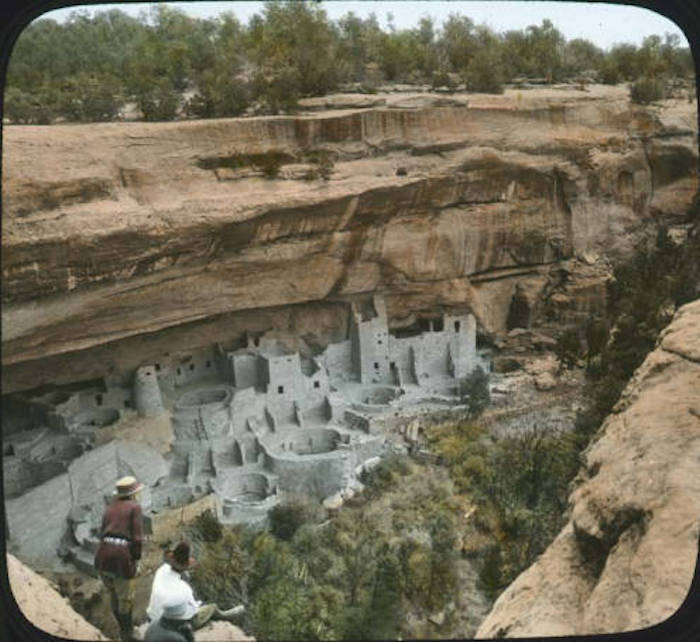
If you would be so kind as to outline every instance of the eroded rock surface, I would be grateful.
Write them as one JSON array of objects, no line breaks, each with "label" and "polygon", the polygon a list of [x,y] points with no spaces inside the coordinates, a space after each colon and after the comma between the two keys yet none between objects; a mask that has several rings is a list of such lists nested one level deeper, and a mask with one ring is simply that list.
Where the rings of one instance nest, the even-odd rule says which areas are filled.
[{"label": "eroded rock surface", "polygon": [[700,477],[697,470],[700,459],[700,300],[682,307],[630,382],[613,412],[601,428],[599,436],[587,451],[579,484],[570,497],[571,511],[569,522],[542,556],[501,595],[477,633],[477,637],[547,636],[617,632],[644,628],[660,622],[672,615],[684,600],[692,580],[700,532]]},{"label": "eroded rock surface", "polygon": [[73,640],[108,640],[106,636],[77,613],[73,609],[65,598],[44,578],[26,566],[12,555],[8,553],[7,558],[8,578],[13,597],[24,615],[34,626],[52,635]]},{"label": "eroded rock surface", "polygon": [[[3,362],[7,391],[91,376],[137,367],[162,334],[193,347],[231,336],[254,316],[261,330],[282,329],[300,337],[299,327],[313,326],[312,340],[326,342],[339,332],[337,303],[373,292],[383,292],[392,323],[410,323],[413,315],[458,307],[471,309],[486,332],[503,332],[516,281],[534,306],[550,295],[551,272],[565,262],[575,268],[572,297],[549,302],[563,314],[586,314],[586,301],[597,299],[605,259],[627,250],[652,215],[672,220],[685,212],[697,186],[696,107],[676,100],[645,109],[630,105],[625,88],[593,87],[590,92],[548,89],[506,92],[503,96],[433,97],[422,95],[377,96],[386,103],[305,115],[148,124],[128,123],[5,128],[3,162]],[[319,151],[336,161],[328,181],[313,173]],[[318,330],[317,319],[330,321]]]}]

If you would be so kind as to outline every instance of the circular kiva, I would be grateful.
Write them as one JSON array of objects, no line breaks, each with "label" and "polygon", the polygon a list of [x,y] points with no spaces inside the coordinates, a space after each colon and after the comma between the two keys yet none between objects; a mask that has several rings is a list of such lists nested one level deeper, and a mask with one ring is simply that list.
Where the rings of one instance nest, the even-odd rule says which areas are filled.
[{"label": "circular kiva", "polygon": [[293,453],[300,456],[305,455],[321,454],[331,452],[337,449],[340,441],[340,435],[338,431],[328,428],[314,428],[296,432],[278,441],[275,445],[275,454]]},{"label": "circular kiva", "polygon": [[78,426],[88,428],[99,427],[105,427],[113,424],[119,420],[120,416],[119,411],[113,408],[104,408],[100,409],[93,409],[80,412],[73,416],[71,423]]},{"label": "circular kiva", "polygon": [[360,388],[357,392],[355,399],[360,404],[372,406],[385,406],[400,396],[400,389],[392,386],[368,386]]},{"label": "circular kiva", "polygon": [[178,408],[191,408],[203,406],[210,406],[225,407],[231,402],[232,396],[232,389],[226,386],[217,386],[213,387],[202,388],[184,393],[179,398],[177,404]]}]

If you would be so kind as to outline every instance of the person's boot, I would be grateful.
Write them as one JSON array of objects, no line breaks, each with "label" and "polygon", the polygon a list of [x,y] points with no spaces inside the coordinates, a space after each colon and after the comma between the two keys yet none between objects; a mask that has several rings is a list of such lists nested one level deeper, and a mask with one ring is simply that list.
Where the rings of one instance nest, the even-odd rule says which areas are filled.
[{"label": "person's boot", "polygon": [[245,606],[242,604],[227,610],[223,611],[217,608],[216,615],[216,619],[231,621],[238,621],[241,617],[245,611]]},{"label": "person's boot", "polygon": [[121,642],[134,642],[135,639],[133,633],[133,622],[131,613],[121,613],[118,619],[120,631],[120,636]]}]

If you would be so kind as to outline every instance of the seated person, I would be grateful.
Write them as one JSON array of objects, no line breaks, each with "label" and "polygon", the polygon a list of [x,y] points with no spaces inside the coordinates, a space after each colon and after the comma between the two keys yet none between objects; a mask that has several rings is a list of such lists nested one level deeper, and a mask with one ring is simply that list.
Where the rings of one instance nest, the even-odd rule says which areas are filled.
[{"label": "seated person", "polygon": [[191,588],[187,582],[183,579],[183,575],[197,562],[190,554],[190,548],[189,543],[182,541],[171,551],[167,551],[164,557],[165,561],[157,570],[153,581],[151,595],[147,611],[150,622],[157,622],[162,613],[164,601],[174,590],[183,591],[187,596],[188,605],[196,611],[192,621],[192,628],[196,630],[205,625],[209,620],[218,619],[233,621],[237,620],[245,610],[244,606],[240,605],[223,612],[216,604],[203,604],[195,599]]},{"label": "seated person", "polygon": [[170,593],[162,596],[163,600],[161,604],[161,614],[158,620],[152,622],[148,627],[144,636],[144,642],[194,642],[193,630],[191,622],[196,613],[196,609],[190,601],[188,592],[184,590],[182,586],[171,588]]}]

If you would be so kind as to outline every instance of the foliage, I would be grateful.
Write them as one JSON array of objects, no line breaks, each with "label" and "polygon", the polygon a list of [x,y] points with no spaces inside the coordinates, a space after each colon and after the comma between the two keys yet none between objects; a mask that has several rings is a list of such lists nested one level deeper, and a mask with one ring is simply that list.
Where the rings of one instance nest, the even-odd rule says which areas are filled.
[{"label": "foliage", "polygon": [[115,119],[126,104],[136,100],[145,119],[160,120],[186,116],[200,118],[238,116],[250,109],[258,113],[293,113],[300,97],[327,93],[347,82],[372,93],[382,81],[423,83],[454,88],[456,77],[465,80],[468,91],[501,93],[506,83],[521,78],[544,79],[549,82],[595,76],[604,83],[645,80],[634,93],[644,101],[662,80],[694,77],[693,57],[676,35],[648,36],[641,45],[619,44],[604,52],[585,39],[566,40],[548,19],[524,29],[498,33],[459,14],[452,14],[440,25],[423,16],[414,28],[383,30],[374,14],[363,20],[351,12],[332,22],[318,3],[302,0],[296,2],[275,0],[265,3],[263,9],[243,25],[229,12],[214,19],[191,18],[181,11],[161,3],[135,19],[116,9],[95,13],[75,10],[64,23],[42,18],[29,25],[16,42],[8,67],[5,114],[15,123],[49,123],[61,119],[84,121]]},{"label": "foliage", "polygon": [[[382,493],[375,484],[373,499],[352,506],[347,502],[341,511],[322,523],[315,523],[315,517],[296,527],[293,536],[282,539],[268,531],[257,532],[241,527],[224,527],[220,540],[196,538],[198,563],[191,578],[199,599],[214,600],[227,607],[242,600],[247,606],[244,627],[258,639],[393,639],[410,635],[406,613],[419,614],[424,618],[454,600],[457,592],[455,507],[449,490],[440,484],[449,482],[441,469],[426,470],[406,457],[389,457],[384,470],[405,478],[405,484],[388,484]],[[295,511],[308,515],[315,512],[314,506],[308,504],[309,511]]]},{"label": "foliage", "polygon": [[479,366],[468,375],[458,381],[458,393],[461,400],[467,403],[469,410],[469,416],[475,418],[482,414],[490,402],[489,375]]},{"label": "foliage", "polygon": [[192,523],[192,529],[195,531],[197,539],[207,542],[215,542],[220,540],[223,535],[223,528],[221,524],[214,513],[208,509],[197,516]]},{"label": "foliage", "polygon": [[192,572],[192,580],[200,599],[217,603],[223,609],[230,608],[242,602],[246,602],[248,595],[248,577],[251,571],[253,561],[245,543],[245,533],[240,529],[234,530],[226,529],[219,540],[206,542],[199,551],[198,562]]},{"label": "foliage", "polygon": [[558,337],[554,348],[554,352],[559,362],[560,369],[565,366],[568,369],[572,369],[582,355],[582,351],[581,344],[578,333],[576,329],[567,329]]},{"label": "foliage", "polygon": [[630,100],[635,103],[645,104],[661,100],[665,97],[664,83],[661,79],[649,77],[644,77],[633,83],[630,88]]},{"label": "foliage", "polygon": [[304,500],[300,498],[295,498],[279,504],[272,508],[268,513],[269,529],[272,534],[279,539],[289,541],[293,538],[297,530],[304,524],[314,519],[317,512],[308,500]]},{"label": "foliage", "polygon": [[369,498],[378,496],[390,490],[397,482],[399,478],[407,474],[409,471],[408,461],[406,457],[398,454],[392,454],[382,458],[378,465],[369,472],[363,473],[361,480],[366,485],[365,495]]}]

